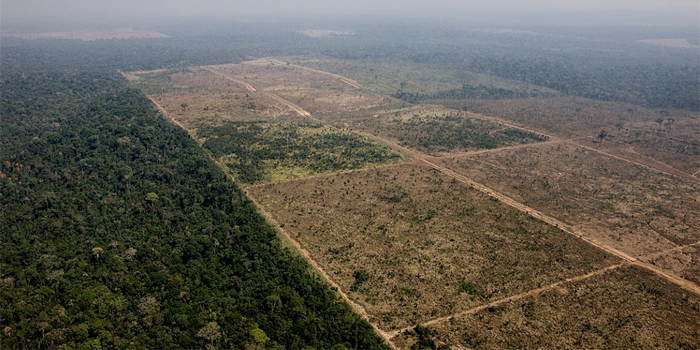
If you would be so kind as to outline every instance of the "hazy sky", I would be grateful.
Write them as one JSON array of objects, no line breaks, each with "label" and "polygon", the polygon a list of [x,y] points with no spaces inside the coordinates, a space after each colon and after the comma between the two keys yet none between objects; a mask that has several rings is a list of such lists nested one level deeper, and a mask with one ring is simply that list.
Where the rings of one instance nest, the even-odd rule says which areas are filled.
[{"label": "hazy sky", "polygon": [[211,16],[232,18],[268,15],[272,17],[310,15],[386,15],[398,17],[409,17],[448,16],[452,18],[480,13],[534,14],[541,13],[597,13],[618,14],[622,17],[628,17],[640,14],[652,19],[655,14],[672,24],[678,21],[688,21],[692,25],[700,15],[700,6],[697,0],[496,0],[467,1],[463,0],[357,0],[349,1],[327,0],[118,0],[0,0],[0,19],[9,23],[35,20],[98,19],[104,18],[121,19],[141,19],[174,16]]}]

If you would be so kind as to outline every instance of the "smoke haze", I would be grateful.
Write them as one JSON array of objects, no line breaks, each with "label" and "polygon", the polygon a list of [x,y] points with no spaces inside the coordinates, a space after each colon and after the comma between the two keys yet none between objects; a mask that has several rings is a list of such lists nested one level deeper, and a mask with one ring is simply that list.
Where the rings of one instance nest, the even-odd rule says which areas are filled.
[{"label": "smoke haze", "polygon": [[526,0],[522,1],[502,0],[480,1],[437,0],[429,1],[403,0],[357,0],[353,1],[323,0],[295,0],[279,1],[275,0],[239,1],[209,0],[196,1],[174,0],[3,0],[0,11],[2,22],[8,24],[44,21],[81,21],[142,20],[167,17],[292,20],[302,17],[325,16],[360,17],[415,18],[465,20],[537,22],[542,21],[584,24],[595,24],[600,21],[612,24],[693,25],[697,25],[700,12],[700,6],[696,0],[608,0],[575,1],[571,0]]}]

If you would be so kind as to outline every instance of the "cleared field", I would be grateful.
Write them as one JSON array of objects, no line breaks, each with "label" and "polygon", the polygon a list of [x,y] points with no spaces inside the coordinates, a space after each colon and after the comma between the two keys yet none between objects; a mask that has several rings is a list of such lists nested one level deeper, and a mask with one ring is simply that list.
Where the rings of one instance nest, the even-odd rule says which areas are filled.
[{"label": "cleared field", "polygon": [[488,301],[523,292],[570,277],[579,275],[616,263],[617,259],[556,228],[509,207],[430,168],[418,165],[406,164],[281,183],[250,187],[248,191],[311,255],[352,298],[365,307],[371,320],[387,331],[399,329],[468,309]]},{"label": "cleared field", "polygon": [[[430,327],[422,341],[449,345],[453,348],[503,349],[513,348],[518,349],[697,349],[700,332],[700,297],[694,294],[688,294],[674,285],[646,270],[633,266],[625,266],[585,280],[561,285],[557,288],[512,302],[495,305],[465,316],[456,318]],[[420,339],[416,333],[406,332],[392,340],[401,348],[408,349]]]},{"label": "cleared field", "polygon": [[235,64],[189,68],[185,70],[171,71],[132,72],[124,73],[134,86],[150,96],[187,128],[210,124],[219,125],[225,121],[252,121],[269,120],[296,121],[303,120],[307,113],[337,116],[345,113],[392,108],[404,104],[394,99],[367,92],[345,78],[326,73],[289,65],[273,59],[246,62],[246,64]]},{"label": "cleared field", "polygon": [[498,123],[476,118],[471,118],[462,112],[435,106],[415,106],[372,115],[357,115],[331,120],[336,126],[369,133],[391,140],[403,146],[408,147],[433,156],[441,156],[468,151],[497,148],[546,141],[548,137]]},{"label": "cleared field", "polygon": [[524,126],[563,137],[580,137],[584,136],[597,137],[602,129],[610,131],[622,128],[629,123],[654,121],[659,118],[690,119],[697,118],[697,113],[684,110],[666,110],[645,108],[636,105],[614,102],[606,102],[574,97],[558,97],[556,98],[540,98],[516,99],[443,101],[443,104],[452,108],[463,109],[516,122]]},{"label": "cleared field", "polygon": [[430,94],[462,88],[465,84],[469,86],[479,86],[503,89],[520,93],[543,93],[556,95],[557,91],[516,81],[482,74],[462,69],[448,68],[402,61],[398,62],[349,60],[288,58],[287,60],[294,64],[334,73],[353,79],[371,91],[386,95],[391,95],[401,91],[411,93]]},{"label": "cleared field", "polygon": [[198,141],[220,164],[224,166],[236,181],[245,184],[280,181],[310,176],[324,173],[341,171],[404,161],[407,157],[396,151],[369,139],[350,132],[342,131],[320,124],[298,123],[230,122],[218,127],[201,127],[197,132]]},{"label": "cleared field", "polygon": [[255,61],[249,61],[244,64],[215,66],[210,67],[232,78],[245,81],[253,85],[256,89],[275,94],[291,102],[296,104],[313,114],[329,114],[383,108],[399,104],[396,100],[380,95],[371,93],[360,88],[348,79],[334,75],[290,65],[283,62],[271,59],[262,59]]},{"label": "cleared field", "polygon": [[166,110],[174,118],[186,128],[193,129],[208,125],[220,125],[229,121],[309,121],[283,103],[268,95],[254,92],[247,89],[245,85],[222,76],[203,68],[195,67],[185,70],[170,71],[130,72],[124,74],[130,81],[133,87],[141,89]]},{"label": "cleared field", "polygon": [[[653,121],[627,124],[617,128],[606,129],[606,135],[601,142],[600,137],[586,140],[579,140],[580,143],[603,150],[609,153],[628,159],[681,176],[689,177],[700,169],[700,119],[683,119],[677,120],[667,117],[660,117]],[[672,169],[664,169],[662,165],[666,165]]]},{"label": "cleared field", "polygon": [[700,213],[696,210],[700,199],[700,184],[686,181],[570,144],[562,143],[553,145],[542,145],[443,160],[445,166],[492,188],[497,191],[573,226],[576,230],[633,256],[641,256],[667,250],[679,245],[691,244],[700,240]]}]

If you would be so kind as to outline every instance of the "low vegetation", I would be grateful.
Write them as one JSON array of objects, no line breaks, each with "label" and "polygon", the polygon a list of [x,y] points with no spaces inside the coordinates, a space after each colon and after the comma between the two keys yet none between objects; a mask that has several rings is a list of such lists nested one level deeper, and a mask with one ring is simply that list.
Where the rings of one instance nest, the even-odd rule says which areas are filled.
[{"label": "low vegetation", "polygon": [[592,237],[629,254],[639,256],[662,251],[681,245],[697,243],[700,230],[700,219],[695,208],[700,190],[700,184],[684,180],[573,145],[561,143],[554,145],[544,145],[444,160],[444,164],[449,168],[488,186],[518,201],[559,219]]},{"label": "low vegetation", "polygon": [[545,141],[547,137],[532,132],[510,127],[494,122],[470,117],[460,111],[438,108],[415,107],[355,120],[347,124],[349,128],[366,132],[394,140],[404,146],[432,155],[436,156],[475,150],[488,149]]},{"label": "low vegetation", "polygon": [[651,348],[696,349],[700,333],[697,325],[700,321],[700,296],[685,292],[651,272],[632,266],[625,266],[579,282],[562,284],[557,288],[512,302],[493,306],[463,317],[456,317],[442,323],[428,327],[428,331],[417,332],[409,331],[394,339],[400,348],[414,348],[415,344],[425,343],[427,338],[435,344],[448,344],[454,348],[460,347],[483,349],[562,348],[572,349]]},{"label": "low vegetation", "polygon": [[253,187],[248,190],[256,199],[326,270],[352,298],[359,301],[384,330],[398,329],[417,323],[459,312],[492,300],[523,292],[569,277],[580,275],[616,262],[614,258],[570,235],[513,209],[430,168],[408,164]]},{"label": "low vegetation", "polygon": [[403,161],[407,157],[396,151],[364,137],[346,131],[342,131],[320,124],[296,123],[241,123],[231,122],[219,127],[204,127],[199,129],[197,134],[202,142],[202,146],[211,153],[214,158],[228,169],[237,182],[244,184],[253,184],[263,182],[274,182],[330,172],[334,172]]}]

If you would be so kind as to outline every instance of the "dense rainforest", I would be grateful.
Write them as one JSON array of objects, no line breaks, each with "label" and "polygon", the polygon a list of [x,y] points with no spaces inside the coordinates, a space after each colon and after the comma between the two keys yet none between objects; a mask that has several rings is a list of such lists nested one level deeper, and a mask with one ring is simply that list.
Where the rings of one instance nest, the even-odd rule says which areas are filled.
[{"label": "dense rainforest", "polygon": [[185,132],[163,118],[144,95],[127,87],[126,81],[113,69],[72,69],[18,70],[4,65],[0,83],[0,321],[3,327],[0,344],[1,349],[52,348],[256,348],[384,348],[374,331],[313,272],[305,261],[287,249],[237,186],[229,180]]}]

